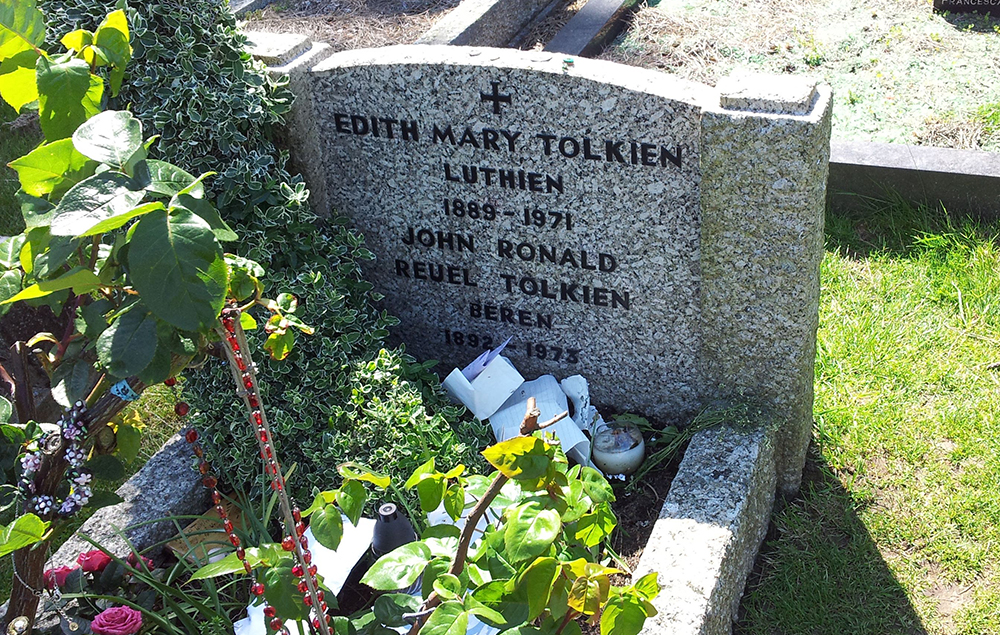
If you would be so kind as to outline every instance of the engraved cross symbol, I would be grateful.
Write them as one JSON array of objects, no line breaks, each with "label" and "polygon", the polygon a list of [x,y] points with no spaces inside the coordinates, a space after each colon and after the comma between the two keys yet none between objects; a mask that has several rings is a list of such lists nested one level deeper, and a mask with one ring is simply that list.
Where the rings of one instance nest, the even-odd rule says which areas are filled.
[{"label": "engraved cross symbol", "polygon": [[511,95],[503,95],[499,93],[500,81],[492,81],[492,94],[482,93],[481,91],[481,101],[493,101],[493,114],[501,114],[501,103],[508,104],[512,103]]}]

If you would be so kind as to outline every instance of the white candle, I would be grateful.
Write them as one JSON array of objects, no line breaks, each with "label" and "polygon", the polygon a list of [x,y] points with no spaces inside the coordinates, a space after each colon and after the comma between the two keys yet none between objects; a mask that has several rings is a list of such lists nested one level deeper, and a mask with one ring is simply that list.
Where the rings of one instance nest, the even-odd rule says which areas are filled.
[{"label": "white candle", "polygon": [[636,471],[641,465],[644,458],[644,442],[640,431],[632,424],[628,422],[612,422],[598,428],[592,443],[592,458],[596,466],[609,476],[622,474],[627,475]]}]

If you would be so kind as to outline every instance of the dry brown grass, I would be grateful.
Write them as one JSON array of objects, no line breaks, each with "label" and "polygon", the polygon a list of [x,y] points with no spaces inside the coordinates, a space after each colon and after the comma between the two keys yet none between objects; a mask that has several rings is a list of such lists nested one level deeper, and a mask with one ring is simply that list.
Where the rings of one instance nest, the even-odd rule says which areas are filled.
[{"label": "dry brown grass", "polygon": [[296,0],[290,3],[278,3],[249,16],[246,29],[306,35],[315,41],[328,43],[335,51],[413,43],[450,10],[459,4],[459,0]]}]

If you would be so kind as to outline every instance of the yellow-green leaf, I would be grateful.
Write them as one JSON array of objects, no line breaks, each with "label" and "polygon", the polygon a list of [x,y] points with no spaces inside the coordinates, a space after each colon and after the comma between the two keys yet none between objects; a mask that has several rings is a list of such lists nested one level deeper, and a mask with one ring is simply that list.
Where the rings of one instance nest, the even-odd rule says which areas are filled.
[{"label": "yellow-green leaf", "polygon": [[0,304],[7,304],[23,300],[43,297],[57,291],[72,288],[75,293],[84,293],[96,289],[100,284],[100,280],[91,270],[81,269],[67,273],[54,280],[45,281],[29,286],[14,296],[4,301]]},{"label": "yellow-green leaf", "polygon": [[94,34],[89,31],[83,29],[79,29],[68,33],[61,38],[60,42],[69,50],[80,52],[87,46],[91,45],[94,40]]}]

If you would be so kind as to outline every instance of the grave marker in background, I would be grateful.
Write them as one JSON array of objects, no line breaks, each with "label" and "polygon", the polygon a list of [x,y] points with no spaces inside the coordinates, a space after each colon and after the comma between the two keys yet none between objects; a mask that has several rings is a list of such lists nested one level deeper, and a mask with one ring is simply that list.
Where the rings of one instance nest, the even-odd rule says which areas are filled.
[{"label": "grave marker in background", "polygon": [[335,54],[297,80],[299,105],[291,135],[320,211],[332,208],[351,217],[377,258],[367,274],[401,323],[396,332],[417,358],[442,360],[445,373],[512,337],[507,354],[524,376],[584,374],[596,404],[670,420],[686,417],[707,403],[748,396],[764,402],[783,429],[778,438],[779,477],[787,491],[797,487],[810,427],[824,202],[830,131],[830,91],[793,79],[759,78],[714,89],[638,68],[535,52],[459,47],[403,46]]}]

